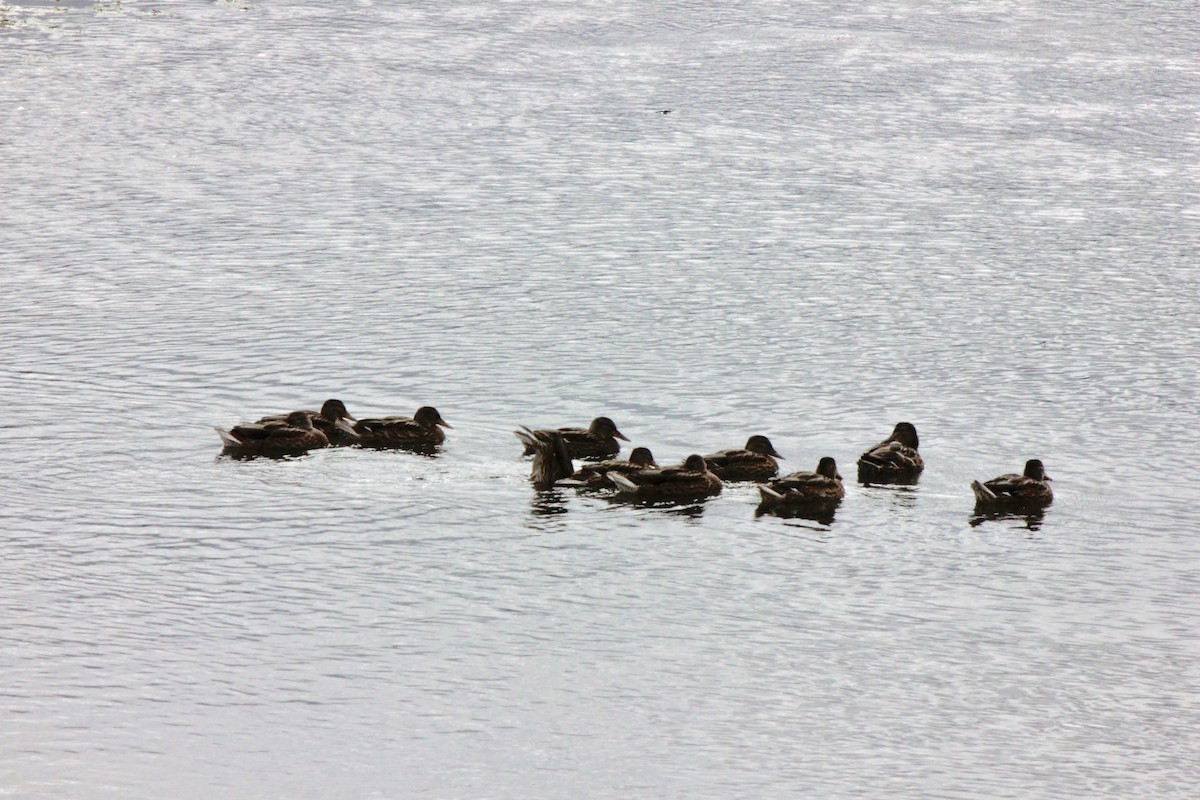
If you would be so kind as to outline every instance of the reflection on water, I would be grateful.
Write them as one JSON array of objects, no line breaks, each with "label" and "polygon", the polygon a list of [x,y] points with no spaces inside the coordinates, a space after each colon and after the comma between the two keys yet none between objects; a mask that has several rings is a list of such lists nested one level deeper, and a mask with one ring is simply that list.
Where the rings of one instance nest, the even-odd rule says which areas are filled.
[{"label": "reflection on water", "polygon": [[568,513],[569,508],[566,495],[563,489],[552,488],[541,490],[532,490],[533,496],[530,503],[531,513],[536,517],[551,517]]},{"label": "reflection on water", "polygon": [[818,504],[802,505],[789,505],[785,504],[764,508],[761,504],[755,511],[755,517],[772,516],[787,519],[805,519],[817,522],[826,526],[832,525],[839,505],[830,506]]},{"label": "reflection on water", "polygon": [[915,482],[911,484],[882,484],[874,483],[864,487],[867,491],[863,493],[868,497],[880,498],[886,497],[890,505],[899,509],[912,509],[917,506],[920,492]]},{"label": "reflection on water", "polygon": [[639,509],[643,509],[654,514],[663,514],[677,517],[689,521],[697,521],[702,517],[709,501],[686,500],[680,501],[646,500],[629,494],[614,492],[604,497],[607,502],[615,506],[622,506]]},{"label": "reflection on water", "polygon": [[1025,528],[1031,531],[1036,531],[1040,529],[1043,523],[1045,515],[1045,508],[1034,511],[1021,512],[1005,511],[996,511],[974,512],[969,519],[970,527],[977,527],[985,522],[994,521],[1016,521],[1021,523],[1019,527]]}]

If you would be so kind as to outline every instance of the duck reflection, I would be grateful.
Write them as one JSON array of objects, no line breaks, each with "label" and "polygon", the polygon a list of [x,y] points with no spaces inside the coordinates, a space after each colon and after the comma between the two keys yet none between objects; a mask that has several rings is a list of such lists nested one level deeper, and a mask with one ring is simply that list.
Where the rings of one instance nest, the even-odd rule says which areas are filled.
[{"label": "duck reflection", "polygon": [[536,517],[551,517],[568,513],[568,506],[567,499],[561,491],[556,489],[548,489],[535,492],[531,501],[531,513]]},{"label": "duck reflection", "polygon": [[765,508],[760,505],[755,512],[755,518],[770,516],[793,520],[809,520],[825,526],[832,525],[839,504],[832,505],[798,506],[791,506],[783,505]]},{"label": "duck reflection", "polygon": [[554,489],[548,489],[534,492],[530,505],[530,515],[526,522],[526,526],[531,530],[541,533],[560,531],[568,524],[565,516],[569,510],[568,499],[561,490]]},{"label": "duck reflection", "polygon": [[1017,521],[1022,523],[1016,527],[1023,528],[1033,531],[1038,531],[1042,526],[1045,515],[1045,509],[1039,509],[1022,513],[1018,512],[994,511],[975,511],[968,520],[971,527],[977,527],[985,522],[992,521],[1002,522],[1009,521]]},{"label": "duck reflection", "polygon": [[867,490],[866,495],[873,497],[881,497],[886,496],[894,508],[909,509],[916,507],[919,494],[919,489],[916,484],[916,479],[900,483],[891,483],[887,484],[875,483],[863,484]]},{"label": "duck reflection", "polygon": [[605,496],[605,500],[613,507],[621,507],[643,509],[648,513],[655,513],[666,514],[681,517],[691,521],[698,521],[702,516],[706,508],[706,503],[702,501],[678,502],[642,499],[624,494],[614,494]]}]

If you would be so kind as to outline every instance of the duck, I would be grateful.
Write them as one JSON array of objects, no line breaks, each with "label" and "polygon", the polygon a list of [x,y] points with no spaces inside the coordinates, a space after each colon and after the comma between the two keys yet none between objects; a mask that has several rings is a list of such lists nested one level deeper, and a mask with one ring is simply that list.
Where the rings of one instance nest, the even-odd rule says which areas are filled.
[{"label": "duck", "polygon": [[556,430],[534,430],[522,426],[513,433],[525,446],[527,452],[531,452],[533,456],[530,479],[536,489],[542,490],[550,488],[560,481],[571,477],[575,471],[569,454],[565,438],[562,433]]},{"label": "duck", "polygon": [[710,469],[724,482],[739,481],[750,481],[759,482],[768,480],[778,474],[779,468],[776,458],[783,458],[774,448],[768,437],[761,435],[750,436],[744,448],[732,448],[705,455],[704,458]]},{"label": "duck", "polygon": [[371,448],[395,448],[426,451],[436,448],[446,440],[443,428],[452,429],[451,425],[444,420],[436,408],[429,406],[421,406],[412,417],[398,416],[359,419],[351,426],[358,438],[355,444]]},{"label": "duck", "polygon": [[924,462],[918,451],[919,439],[915,426],[908,422],[898,422],[889,437],[861,454],[857,462],[859,482],[896,483],[915,480],[924,469]]},{"label": "duck", "polygon": [[844,487],[834,458],[826,456],[821,458],[815,470],[794,472],[758,486],[761,500],[758,512],[762,513],[781,508],[812,507],[832,507],[838,505],[844,497]]},{"label": "duck", "polygon": [[637,447],[630,451],[628,459],[610,459],[583,465],[559,485],[575,485],[583,488],[608,489],[615,487],[608,475],[612,472],[626,475],[648,469],[656,469],[658,466],[650,449],[645,447]]},{"label": "duck", "polygon": [[[594,460],[611,458],[619,452],[620,446],[617,440],[630,441],[617,428],[614,422],[608,417],[603,416],[593,419],[588,428],[562,427],[555,429],[563,438],[571,458]],[[524,455],[530,455],[534,452],[527,444]],[[537,430],[535,434],[542,434],[545,430]]]},{"label": "duck", "polygon": [[703,499],[720,493],[723,486],[721,479],[709,469],[703,455],[691,454],[680,465],[656,469],[647,469],[627,474],[608,472],[608,478],[614,485],[619,495],[647,501],[668,502],[687,502]]},{"label": "duck", "polygon": [[[311,419],[314,427],[326,434],[332,445],[346,445],[355,443],[359,437],[348,423],[356,421],[342,400],[330,398],[324,402],[319,411],[306,409],[301,411]],[[284,422],[288,414],[263,416],[254,424],[261,424],[273,422]]]},{"label": "duck", "polygon": [[305,454],[309,450],[327,447],[330,439],[324,433],[313,426],[312,419],[305,411],[290,412],[282,421],[272,421],[234,426],[230,429],[215,428],[224,443],[222,454],[243,458],[260,456],[279,457]]},{"label": "duck", "polygon": [[974,494],[977,512],[1034,510],[1043,508],[1052,502],[1053,494],[1048,482],[1052,479],[1047,475],[1042,461],[1038,459],[1031,459],[1026,462],[1023,474],[1005,474],[984,482],[974,481],[970,484]]}]

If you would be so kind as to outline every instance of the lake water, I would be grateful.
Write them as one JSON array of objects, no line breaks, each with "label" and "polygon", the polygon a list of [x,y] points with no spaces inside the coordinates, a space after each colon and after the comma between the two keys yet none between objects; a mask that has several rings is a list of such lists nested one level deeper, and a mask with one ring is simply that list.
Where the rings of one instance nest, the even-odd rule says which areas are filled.
[{"label": "lake water", "polygon": [[[1200,387],[1200,57],[1194,4],[994,0],[950,4],[662,0],[595,2],[16,2],[0,8],[0,386],[8,410],[0,436],[5,488],[0,514],[0,796],[22,798],[1192,798],[1200,782],[1200,491],[1194,483]],[[792,471],[832,454],[850,481],[832,523],[755,516],[755,488],[738,484],[698,508],[641,508],[567,490],[535,494],[513,428],[584,423],[602,413],[665,464],[768,434]],[[213,430],[332,398],[364,417],[435,405],[454,427],[438,457],[336,448],[289,461],[228,461]],[[1045,461],[1057,498],[1042,519],[973,520],[969,481],[1017,470],[1032,456]],[[853,482],[854,458],[904,419],[917,424],[928,468],[915,488],[862,487]]]}]

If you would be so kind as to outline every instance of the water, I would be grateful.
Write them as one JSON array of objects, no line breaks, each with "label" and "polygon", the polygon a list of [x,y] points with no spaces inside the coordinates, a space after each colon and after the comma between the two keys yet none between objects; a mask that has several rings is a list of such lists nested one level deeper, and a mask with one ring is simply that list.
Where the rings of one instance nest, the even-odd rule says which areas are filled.
[{"label": "water", "polygon": [[[980,2],[964,4],[516,3],[13,3],[1,13],[0,382],[7,406],[0,447],[7,487],[0,517],[1,794],[22,798],[395,797],[1190,797],[1200,779],[1194,460],[1199,360],[1196,48],[1192,10],[1179,4]],[[905,418],[918,426],[928,469],[915,489],[849,487],[832,523],[754,517],[755,489],[737,485],[701,507],[665,510],[528,487],[514,426],[580,424],[602,412],[666,463],[768,434],[794,470],[832,454],[850,476],[855,456]],[[357,414],[408,413],[430,402],[455,426],[439,458],[337,449],[286,462],[220,460],[213,428],[320,402],[338,396]],[[1030,456],[1045,460],[1057,497],[1043,518],[972,521],[969,480],[1016,470]]]}]

